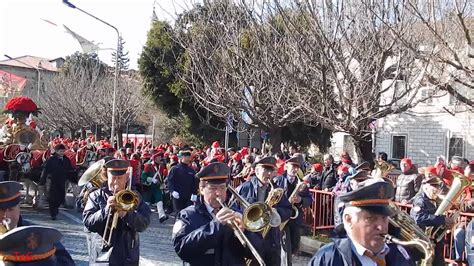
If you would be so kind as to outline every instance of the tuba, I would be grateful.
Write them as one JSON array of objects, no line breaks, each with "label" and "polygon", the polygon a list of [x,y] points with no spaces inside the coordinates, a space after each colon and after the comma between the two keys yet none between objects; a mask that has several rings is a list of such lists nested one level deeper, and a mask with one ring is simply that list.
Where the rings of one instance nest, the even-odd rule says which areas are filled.
[{"label": "tuba", "polygon": [[389,207],[392,209],[395,215],[389,217],[389,223],[398,228],[400,228],[400,234],[401,240],[389,235],[384,235],[386,242],[398,244],[404,246],[412,246],[425,255],[421,262],[421,266],[431,266],[434,255],[434,248],[429,237],[425,233],[416,223],[413,218],[399,208],[395,203],[391,202]]},{"label": "tuba", "polygon": [[[455,171],[450,171],[453,177],[453,181],[451,186],[448,192],[443,198],[434,215],[444,215],[442,214],[450,215],[445,212],[451,209],[453,205],[459,198],[464,190],[469,184],[467,177],[462,174]],[[432,239],[436,242],[439,242],[451,228],[447,228],[445,225],[438,227],[435,231],[432,226],[426,228],[425,233]],[[450,216],[454,221],[460,216],[459,209]]]},{"label": "tuba", "polygon": [[107,180],[107,178],[101,174],[101,172],[105,163],[105,160],[101,159],[93,164],[85,171],[81,177],[78,182],[78,186],[83,186],[90,182],[94,185],[93,186],[98,188],[102,186]]},{"label": "tuba", "polygon": [[139,201],[139,197],[137,193],[131,190],[132,170],[129,166],[129,184],[127,188],[118,192],[114,191],[115,200],[117,205],[115,210],[109,210],[107,217],[106,225],[104,230],[103,237],[104,247],[106,248],[111,246],[111,242],[113,231],[117,226],[118,222],[118,211],[123,211],[128,212],[132,211],[138,207]]}]

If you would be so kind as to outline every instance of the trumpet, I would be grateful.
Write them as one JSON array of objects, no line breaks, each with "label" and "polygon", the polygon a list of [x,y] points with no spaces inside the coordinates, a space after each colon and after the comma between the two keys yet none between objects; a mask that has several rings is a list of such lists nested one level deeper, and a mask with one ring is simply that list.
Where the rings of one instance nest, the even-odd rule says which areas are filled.
[{"label": "trumpet", "polygon": [[[242,230],[236,222],[235,220],[231,221],[228,221],[233,230],[235,235],[244,247],[248,247],[257,261],[258,261],[259,265],[264,266],[265,264],[264,260],[261,257],[255,248],[251,243]],[[220,204],[222,208],[226,208],[227,207],[222,201],[220,198],[217,198],[218,203]]]},{"label": "trumpet", "polygon": [[117,226],[119,216],[118,211],[124,211],[128,212],[132,211],[138,207],[139,197],[137,193],[131,190],[131,176],[132,172],[129,167],[130,174],[129,178],[129,184],[127,188],[116,193],[115,189],[113,194],[115,198],[117,204],[115,210],[110,209],[108,213],[107,221],[106,222],[106,226],[104,230],[103,237],[104,247],[110,247],[113,233]]}]

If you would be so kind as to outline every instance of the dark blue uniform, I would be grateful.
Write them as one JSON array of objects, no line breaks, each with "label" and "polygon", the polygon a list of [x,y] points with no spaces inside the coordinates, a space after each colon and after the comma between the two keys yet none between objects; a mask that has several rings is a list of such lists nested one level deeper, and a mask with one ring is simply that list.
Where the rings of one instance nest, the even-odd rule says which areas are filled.
[{"label": "dark blue uniform", "polygon": [[[265,239],[264,240],[260,232],[252,233],[249,232],[248,237],[267,265],[280,265],[281,251],[281,233],[279,227],[275,227],[270,229]],[[256,176],[252,176],[249,181],[242,183],[237,189],[238,193],[250,204],[257,202],[258,198],[257,191],[259,182]],[[292,212],[292,207],[285,195],[274,207],[281,217],[281,221],[283,222],[289,219]],[[265,194],[267,195],[271,188],[269,185]]]},{"label": "dark blue uniform", "polygon": [[[434,215],[437,209],[436,202],[428,198],[424,192],[415,197],[413,201],[413,206],[411,210],[410,214],[420,228],[424,230],[428,226],[433,226],[435,230],[440,226],[445,224],[445,215]],[[438,243],[435,243],[435,257],[432,265],[445,265],[444,260],[444,242],[443,240]]]},{"label": "dark blue uniform", "polygon": [[173,243],[176,253],[182,260],[193,265],[201,265],[205,266],[212,265],[245,265],[244,256],[248,256],[248,253],[239,241],[235,236],[232,229],[229,225],[220,224],[208,211],[205,205],[200,198],[195,204],[184,209],[179,213],[176,223],[173,229]]},{"label": "dark blue uniform", "polygon": [[[291,253],[298,253],[301,236],[301,227],[303,223],[303,208],[310,207],[313,201],[312,197],[307,187],[305,189],[297,194],[301,198],[301,202],[293,205],[298,209],[298,216],[294,219],[290,219],[284,228],[286,236],[286,242],[282,244],[286,245],[285,249],[288,254],[288,263],[291,264]],[[293,183],[290,183],[286,171],[284,174],[276,178],[276,185],[284,189],[285,193],[285,196],[289,199],[295,188],[298,182],[298,177],[295,177]]]},{"label": "dark blue uniform", "polygon": [[[52,265],[71,266],[75,265],[75,264],[72,258],[69,253],[61,243],[62,242],[58,242],[54,245],[56,249],[54,256],[54,257],[46,259],[45,260],[26,263],[23,264],[26,265],[37,266],[44,265]],[[18,222],[18,227],[24,226],[28,226],[33,225],[31,222],[24,220],[20,215],[20,218]],[[18,263],[14,265],[23,265]]]},{"label": "dark blue uniform", "polygon": [[198,181],[195,177],[196,172],[188,164],[180,163],[173,167],[172,167],[168,175],[168,186],[171,194],[174,190],[179,193],[179,199],[173,198],[173,204],[175,211],[179,211],[183,209],[192,204],[191,199],[191,195],[197,194],[198,186]]},{"label": "dark blue uniform", "polygon": [[[138,232],[142,232],[149,226],[151,211],[141,198],[138,207],[133,211],[128,212],[123,218],[119,218],[117,226],[112,235],[112,248],[107,250],[110,258],[109,265],[138,265],[139,261],[139,237]],[[94,191],[90,194],[83,213],[83,221],[86,228],[93,233],[91,235],[90,261],[93,262],[97,260],[97,258],[106,253],[102,249],[103,244],[102,237],[105,228],[108,215],[106,208],[108,198],[112,195],[107,186],[105,186],[100,189]]]},{"label": "dark blue uniform", "polygon": [[[308,264],[308,266],[339,266],[348,265],[363,266],[357,257],[357,255],[352,250],[350,238],[341,238],[343,239],[338,239],[331,243],[327,244],[318,251]],[[388,253],[385,257],[386,266],[415,266],[415,261],[411,259],[406,251],[403,247],[393,244],[389,244],[390,251]]]}]

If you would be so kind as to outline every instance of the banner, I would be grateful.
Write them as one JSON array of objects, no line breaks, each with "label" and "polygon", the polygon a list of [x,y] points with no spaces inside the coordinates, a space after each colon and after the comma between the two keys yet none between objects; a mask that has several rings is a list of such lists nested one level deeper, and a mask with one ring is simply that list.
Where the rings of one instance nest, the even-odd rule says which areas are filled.
[{"label": "banner", "polygon": [[27,79],[13,74],[2,70],[0,70],[0,96],[6,98],[7,94],[12,94],[16,92],[21,92],[26,85]]}]

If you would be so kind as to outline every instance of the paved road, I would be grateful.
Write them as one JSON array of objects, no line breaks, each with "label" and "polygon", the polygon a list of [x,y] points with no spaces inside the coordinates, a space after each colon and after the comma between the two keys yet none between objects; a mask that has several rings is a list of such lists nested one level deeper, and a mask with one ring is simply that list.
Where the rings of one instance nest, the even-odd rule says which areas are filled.
[{"label": "paved road", "polygon": [[[22,205],[22,216],[33,223],[56,228],[64,235],[62,242],[73,258],[78,266],[88,265],[88,257],[86,239],[86,234],[83,230],[83,226],[81,220],[81,215],[74,210],[66,209],[60,209],[60,213],[56,222],[50,219],[48,210],[34,210],[30,207],[26,205]],[[140,248],[141,260],[140,265],[183,265],[173,250],[171,243],[171,232],[174,219],[172,218],[160,225],[157,213],[152,213],[151,225],[145,232],[140,234]],[[308,256],[295,257],[294,265],[306,265],[309,260]]]}]

